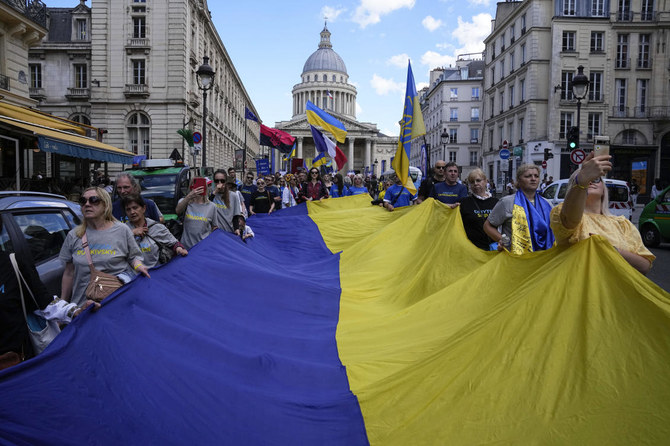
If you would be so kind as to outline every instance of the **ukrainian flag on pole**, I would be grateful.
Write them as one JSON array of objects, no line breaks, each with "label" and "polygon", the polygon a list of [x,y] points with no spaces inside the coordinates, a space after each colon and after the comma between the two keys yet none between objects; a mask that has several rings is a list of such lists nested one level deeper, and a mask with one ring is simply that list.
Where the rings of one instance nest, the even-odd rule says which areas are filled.
[{"label": "ukrainian flag on pole", "polygon": [[398,146],[395,156],[392,163],[392,167],[405,186],[412,194],[416,194],[416,189],[409,176],[409,161],[411,149],[411,140],[425,134],[426,133],[418,96],[412,71],[410,62],[408,60],[408,71],[405,101]]}]

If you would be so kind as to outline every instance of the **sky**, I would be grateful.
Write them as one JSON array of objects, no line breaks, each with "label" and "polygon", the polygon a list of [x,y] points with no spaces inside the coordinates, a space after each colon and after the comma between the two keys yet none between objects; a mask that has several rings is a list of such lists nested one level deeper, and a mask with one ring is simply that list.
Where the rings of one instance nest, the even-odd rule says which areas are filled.
[{"label": "sky", "polygon": [[[407,78],[407,64],[410,59],[418,90],[428,85],[430,69],[453,64],[459,54],[480,53],[484,50],[483,40],[490,33],[491,21],[495,14],[496,3],[490,0],[364,0],[338,1],[290,0],[222,1],[210,0],[208,4],[215,27],[263,123],[272,127],[276,122],[290,120],[292,116],[292,88],[299,83],[305,61],[317,49],[326,16],[334,50],[344,60],[349,76],[349,82],[357,88],[357,121],[375,123],[381,132],[391,136],[398,136]],[[79,3],[75,0],[44,0],[49,7],[73,7]]]}]

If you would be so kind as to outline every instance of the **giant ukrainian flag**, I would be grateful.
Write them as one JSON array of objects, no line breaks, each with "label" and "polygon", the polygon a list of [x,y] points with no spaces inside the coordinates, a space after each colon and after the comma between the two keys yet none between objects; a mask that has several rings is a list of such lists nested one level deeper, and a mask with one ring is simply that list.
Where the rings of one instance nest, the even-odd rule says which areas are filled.
[{"label": "giant ukrainian flag", "polygon": [[419,100],[411,67],[411,63],[408,60],[408,69],[406,91],[403,113],[397,151],[392,162],[392,167],[404,185],[412,194],[416,194],[416,189],[412,181],[409,176],[409,162],[411,154],[411,140],[412,140],[426,133]]},{"label": "giant ukrainian flag", "polygon": [[596,236],[569,248],[556,248],[520,256],[480,251],[467,241],[458,212],[432,200],[390,213],[369,204],[369,198],[357,196],[315,202],[248,219],[257,236],[245,244],[232,235],[217,230],[189,253],[118,290],[97,313],[86,312],[72,323],[41,356],[0,373],[0,444],[166,444],[323,445],[621,444],[667,444],[670,433],[670,296],[629,266],[606,240]]}]

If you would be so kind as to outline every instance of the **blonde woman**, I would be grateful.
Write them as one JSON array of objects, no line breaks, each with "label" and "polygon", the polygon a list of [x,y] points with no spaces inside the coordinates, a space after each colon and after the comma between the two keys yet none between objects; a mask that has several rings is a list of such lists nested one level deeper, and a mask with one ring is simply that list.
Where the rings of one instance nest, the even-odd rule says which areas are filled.
[{"label": "blonde woman", "polygon": [[192,178],[189,185],[190,193],[179,201],[176,207],[176,213],[180,215],[184,214],[183,234],[180,241],[186,250],[190,250],[195,244],[204,239],[217,227],[216,223],[217,219],[217,207],[206,197],[206,190],[205,186],[194,187],[194,182],[195,178]]},{"label": "blonde woman", "polygon": [[587,157],[579,170],[573,173],[568,184],[568,190],[564,202],[555,207],[551,213],[551,225],[558,245],[570,245],[596,234],[603,236],[611,243],[628,263],[643,274],[647,274],[650,270],[655,257],[643,244],[641,237],[636,227],[627,219],[623,216],[612,216],[609,212],[608,191],[603,177],[612,167],[609,154],[595,157],[592,152]]},{"label": "blonde woman", "polygon": [[90,276],[90,271],[82,239],[85,234],[94,266],[99,271],[118,276],[124,283],[134,276],[134,271],[150,277],[147,268],[142,261],[142,254],[135,241],[132,231],[124,224],[115,219],[112,214],[112,202],[108,193],[102,188],[93,187],[85,190],[79,201],[84,219],[81,224],[69,232],[59,254],[59,259],[65,263],[65,270],[62,278],[61,295],[62,299],[82,306],[86,301],[85,292]]},{"label": "blonde woman", "polygon": [[493,197],[487,189],[487,177],[481,169],[477,168],[470,172],[466,180],[470,193],[468,197],[461,199],[459,207],[465,231],[468,238],[474,245],[483,250],[489,250],[493,240],[488,236],[484,230],[484,223],[497,203],[497,199]]}]

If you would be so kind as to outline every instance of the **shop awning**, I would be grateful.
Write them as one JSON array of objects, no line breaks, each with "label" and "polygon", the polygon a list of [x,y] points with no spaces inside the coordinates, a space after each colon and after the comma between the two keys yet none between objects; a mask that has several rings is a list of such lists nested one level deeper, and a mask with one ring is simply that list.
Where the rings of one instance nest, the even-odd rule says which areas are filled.
[{"label": "shop awning", "polygon": [[30,124],[26,122],[0,117],[0,123],[5,124],[31,132],[38,136],[38,144],[40,149],[46,151],[74,157],[99,161],[126,164],[132,164],[134,155],[130,152],[97,141],[86,137],[68,133],[54,129]]},{"label": "shop awning", "polygon": [[32,124],[58,130],[73,131],[81,135],[85,135],[86,133],[85,129],[75,124],[54,116],[25,107],[17,106],[5,103],[0,103],[0,115]]}]

